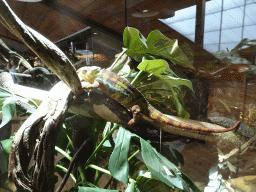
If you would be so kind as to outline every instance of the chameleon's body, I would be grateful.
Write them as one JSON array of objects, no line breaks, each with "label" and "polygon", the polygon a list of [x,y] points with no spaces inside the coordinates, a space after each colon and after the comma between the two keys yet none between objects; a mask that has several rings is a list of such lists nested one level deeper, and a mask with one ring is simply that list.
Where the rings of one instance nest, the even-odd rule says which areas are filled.
[{"label": "chameleon's body", "polygon": [[165,115],[156,109],[151,105],[149,103],[142,93],[128,81],[124,78],[123,78],[112,72],[102,69],[95,67],[89,68],[91,67],[83,67],[77,71],[82,79],[82,86],[84,80],[87,84],[83,87],[86,88],[94,87],[98,87],[105,93],[113,99],[120,103],[129,110],[133,111],[134,118],[127,123],[131,125],[136,122],[136,114],[139,113],[146,116],[155,121],[165,124],[184,129],[187,129],[196,131],[213,132],[217,133],[230,131],[236,128],[239,124],[239,121],[232,127],[224,129],[214,129],[182,122],[173,119]]}]

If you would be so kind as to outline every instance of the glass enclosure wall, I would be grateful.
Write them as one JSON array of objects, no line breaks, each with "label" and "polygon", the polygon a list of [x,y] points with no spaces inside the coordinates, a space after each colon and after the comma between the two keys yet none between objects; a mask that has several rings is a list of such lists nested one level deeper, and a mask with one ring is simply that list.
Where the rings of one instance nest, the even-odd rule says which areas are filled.
[{"label": "glass enclosure wall", "polygon": [[55,42],[56,45],[67,55],[68,55],[71,60],[74,64],[76,68],[79,68],[86,65],[95,65],[100,67],[105,68],[109,67],[114,60],[116,55],[122,51],[122,42],[99,31],[90,27],[86,28]]}]

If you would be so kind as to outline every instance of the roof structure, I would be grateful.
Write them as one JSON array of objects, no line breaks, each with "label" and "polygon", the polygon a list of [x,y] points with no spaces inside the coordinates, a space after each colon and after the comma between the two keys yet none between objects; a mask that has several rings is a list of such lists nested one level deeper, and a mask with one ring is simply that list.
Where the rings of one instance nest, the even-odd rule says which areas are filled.
[{"label": "roof structure", "polygon": [[[146,37],[151,31],[156,29],[160,30],[163,34],[172,39],[179,39],[179,45],[187,42],[200,58],[197,62],[204,63],[205,59],[216,59],[208,51],[217,50],[215,45],[209,45],[209,43],[217,44],[211,38],[215,40],[214,36],[210,34],[216,32],[208,31],[208,23],[217,13],[207,14],[205,28],[207,28],[205,36],[205,49],[203,49],[193,42],[193,37],[195,33],[195,12],[196,0],[163,1],[151,0],[71,0],[44,0],[40,2],[34,3],[23,2],[14,0],[7,0],[7,2],[13,10],[23,22],[45,36],[52,41],[55,42],[89,26],[122,41],[122,34],[124,29],[127,25],[139,29]],[[0,38],[6,39],[13,42],[21,42],[18,39],[0,24]],[[207,1],[207,6],[212,2],[218,2],[221,0]],[[189,10],[194,13],[191,16]],[[162,23],[164,18],[166,24]],[[206,7],[206,14],[208,9],[211,9]],[[188,24],[191,20],[192,24]],[[205,2],[205,0],[200,1]]]}]

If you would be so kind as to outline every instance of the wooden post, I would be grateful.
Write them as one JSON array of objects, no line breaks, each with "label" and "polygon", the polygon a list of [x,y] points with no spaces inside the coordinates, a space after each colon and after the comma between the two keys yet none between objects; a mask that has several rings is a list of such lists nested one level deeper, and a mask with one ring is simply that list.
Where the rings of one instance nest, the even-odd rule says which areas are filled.
[{"label": "wooden post", "polygon": [[204,32],[205,15],[205,4],[206,0],[197,0],[196,17],[196,23],[195,36],[195,40],[196,46],[197,44],[199,48],[203,48]]},{"label": "wooden post", "polygon": [[[197,0],[196,2],[197,4],[196,13],[196,17],[195,38],[195,42],[196,46],[194,62],[194,67],[197,68],[203,67],[206,63],[207,61],[204,54],[202,54],[203,47],[204,41],[204,33],[205,13],[205,4],[206,0]],[[207,112],[208,94],[208,82],[202,79],[199,79],[196,86],[198,86],[199,90],[200,90],[197,95],[198,101],[202,101],[193,107],[194,116],[194,119],[202,118],[203,117],[207,117]]]}]

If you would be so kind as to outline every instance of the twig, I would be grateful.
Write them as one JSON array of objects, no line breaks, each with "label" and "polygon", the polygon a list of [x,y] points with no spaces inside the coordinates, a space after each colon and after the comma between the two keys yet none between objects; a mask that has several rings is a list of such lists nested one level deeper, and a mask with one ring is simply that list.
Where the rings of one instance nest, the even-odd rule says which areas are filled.
[{"label": "twig", "polygon": [[89,140],[90,142],[90,138],[86,140],[85,140],[78,150],[77,151],[73,157],[71,162],[70,163],[69,167],[59,186],[56,191],[57,192],[61,192],[61,191],[65,185],[73,168],[75,164],[77,158],[82,149],[83,149],[88,142]]},{"label": "twig", "polygon": [[229,154],[225,155],[222,159],[223,161],[226,160],[240,152],[240,154],[244,154],[248,148],[256,139],[256,135],[254,135],[249,141],[244,144],[239,148],[233,149]]}]

